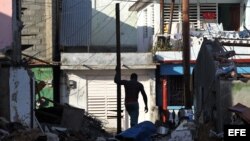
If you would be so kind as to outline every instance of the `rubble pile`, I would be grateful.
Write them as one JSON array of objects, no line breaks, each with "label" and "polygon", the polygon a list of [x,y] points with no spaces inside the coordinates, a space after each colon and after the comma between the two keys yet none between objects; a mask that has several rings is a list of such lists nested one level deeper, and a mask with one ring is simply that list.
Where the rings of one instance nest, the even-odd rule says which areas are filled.
[{"label": "rubble pile", "polygon": [[34,128],[27,127],[18,122],[10,122],[3,118],[0,118],[0,141],[95,141],[99,138],[110,138],[112,134],[110,134],[104,130],[104,126],[102,121],[87,113],[82,109],[75,108],[68,105],[60,105],[54,107],[38,109],[35,111],[35,115]]},{"label": "rubble pile", "polygon": [[16,122],[10,122],[5,119],[6,118],[1,117],[0,120],[0,141],[35,141],[38,137],[42,135],[42,134],[39,129],[29,129],[29,128],[24,126],[20,123]]},{"label": "rubble pile", "polygon": [[[111,134],[110,134],[104,130],[104,125],[102,121],[89,114],[82,109],[75,108],[68,105],[60,105],[55,107],[42,109],[37,110],[36,113],[38,120],[40,123],[43,130],[56,134],[59,137],[60,141],[95,141],[98,137],[102,137],[107,138],[111,137]],[[53,119],[55,120],[50,120]]]}]

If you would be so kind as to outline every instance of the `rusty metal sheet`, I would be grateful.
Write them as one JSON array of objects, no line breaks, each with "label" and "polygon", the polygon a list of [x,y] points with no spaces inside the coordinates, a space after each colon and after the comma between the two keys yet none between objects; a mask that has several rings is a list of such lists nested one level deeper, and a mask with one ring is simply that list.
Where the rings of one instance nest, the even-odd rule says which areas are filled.
[{"label": "rusty metal sheet", "polygon": [[249,124],[250,124],[250,108],[240,103],[237,104],[229,108],[230,111],[234,112],[238,115],[245,121]]}]

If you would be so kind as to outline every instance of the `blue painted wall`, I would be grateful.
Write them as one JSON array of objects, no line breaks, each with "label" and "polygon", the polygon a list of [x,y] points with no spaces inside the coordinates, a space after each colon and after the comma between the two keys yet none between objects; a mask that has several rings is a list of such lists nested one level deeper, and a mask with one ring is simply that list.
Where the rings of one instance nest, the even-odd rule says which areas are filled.
[{"label": "blue painted wall", "polygon": [[[160,69],[160,75],[181,75],[185,74],[183,72],[183,66],[180,64],[161,64]],[[191,75],[194,67],[194,65],[190,65],[190,73]]]}]

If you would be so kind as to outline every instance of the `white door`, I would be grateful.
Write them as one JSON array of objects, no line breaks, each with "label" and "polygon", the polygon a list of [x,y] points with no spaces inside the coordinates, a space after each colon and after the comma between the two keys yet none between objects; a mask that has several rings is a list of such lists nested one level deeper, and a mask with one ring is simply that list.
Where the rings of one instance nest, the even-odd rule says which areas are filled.
[{"label": "white door", "polygon": [[[114,76],[90,76],[87,81],[88,85],[88,112],[93,115],[100,119],[104,122],[106,127],[115,128],[116,128],[117,124],[117,116],[116,118],[117,112],[116,113],[117,107],[117,85],[113,82]],[[124,96],[122,92],[122,101],[121,105],[123,111],[124,109]],[[124,112],[120,115],[122,115],[122,120],[124,120]]]},{"label": "white door", "polygon": [[[117,108],[117,85],[113,82],[114,76],[92,76],[88,78],[88,112],[103,120],[103,121],[107,123],[106,126],[116,128],[117,124],[116,112]],[[139,81],[144,85],[144,88],[148,98],[148,102],[149,112],[145,114],[144,109],[145,105],[142,97],[140,93],[139,95],[139,103],[140,107],[139,112],[140,112],[138,121],[140,122],[151,119],[150,109],[151,105],[150,88],[150,82],[148,77],[146,76],[137,76],[139,77]],[[122,118],[122,125],[123,129],[127,129],[129,126],[129,118],[127,114],[124,110],[125,106],[124,105],[124,88],[122,85],[121,89],[122,97],[122,111],[123,109]],[[122,76],[122,79],[127,79],[127,81],[130,77],[131,76]]]}]

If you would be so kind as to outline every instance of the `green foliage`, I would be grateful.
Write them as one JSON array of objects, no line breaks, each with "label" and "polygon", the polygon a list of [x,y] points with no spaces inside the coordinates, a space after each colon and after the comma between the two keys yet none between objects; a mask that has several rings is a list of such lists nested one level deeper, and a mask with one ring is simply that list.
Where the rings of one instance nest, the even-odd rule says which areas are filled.
[{"label": "green foliage", "polygon": [[157,41],[152,49],[152,52],[155,53],[157,51],[171,51],[172,47],[169,42],[164,42],[166,43],[159,41]]}]

